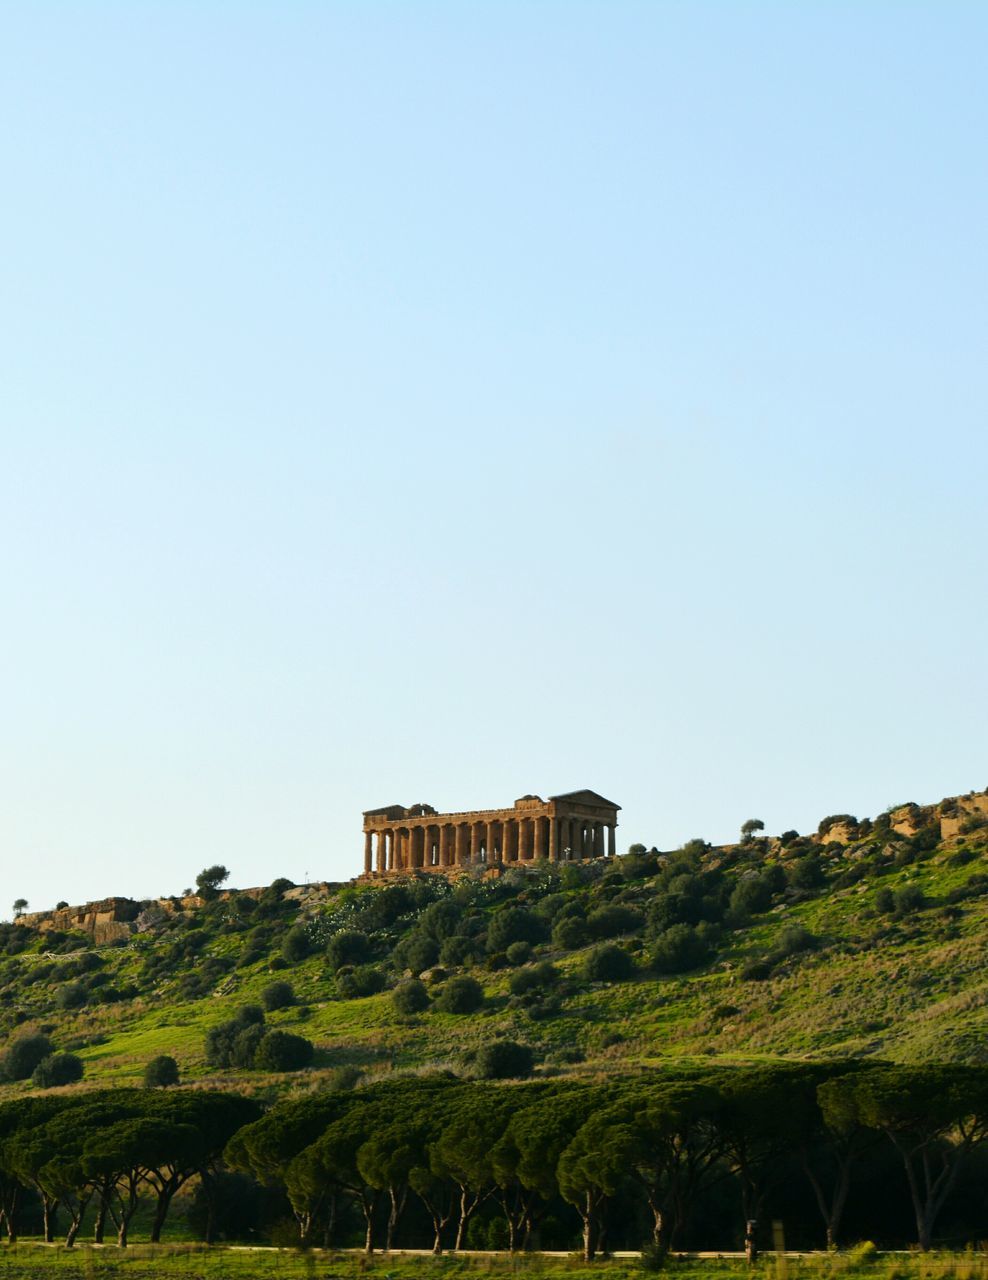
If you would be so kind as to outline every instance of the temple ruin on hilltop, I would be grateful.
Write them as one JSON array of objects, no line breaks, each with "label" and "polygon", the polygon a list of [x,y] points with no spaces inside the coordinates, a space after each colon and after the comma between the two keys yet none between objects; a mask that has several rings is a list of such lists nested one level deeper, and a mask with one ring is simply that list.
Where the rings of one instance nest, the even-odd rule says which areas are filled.
[{"label": "temple ruin on hilltop", "polygon": [[504,867],[547,858],[551,862],[581,860],[614,855],[618,805],[589,789],[543,798],[531,794],[516,800],[512,808],[439,814],[431,805],[417,804],[407,808],[398,804],[363,812],[365,844],[364,876],[405,875],[417,871],[454,873],[472,866]]}]

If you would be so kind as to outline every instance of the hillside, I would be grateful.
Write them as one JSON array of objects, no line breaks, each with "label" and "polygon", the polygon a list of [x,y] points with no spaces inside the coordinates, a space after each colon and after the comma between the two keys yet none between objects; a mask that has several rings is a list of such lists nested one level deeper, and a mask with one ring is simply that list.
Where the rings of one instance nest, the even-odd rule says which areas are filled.
[{"label": "hillside", "polygon": [[[903,805],[872,821],[833,815],[813,835],[752,836],[737,845],[713,848],[698,840],[670,853],[638,846],[615,860],[466,876],[454,885],[436,875],[384,885],[356,884],[296,889],[283,881],[261,890],[106,906],[103,912],[64,908],[55,916],[29,916],[0,930],[0,1050],[27,1031],[40,1031],[84,1061],[85,1085],[138,1083],[150,1058],[173,1054],[185,1081],[230,1082],[262,1095],[311,1086],[341,1068],[370,1075],[437,1065],[468,1072],[478,1047],[502,1036],[531,1046],[541,1074],[610,1071],[681,1057],[731,1060],[867,1056],[905,1062],[938,1059],[984,1062],[988,1040],[988,794],[974,793],[929,806]],[[275,980],[289,983],[293,1003],[267,1012],[267,1025],[304,1036],[315,1045],[314,1065],[301,1073],[276,1073],[208,1065],[204,1048],[207,1031],[261,997]],[[421,973],[428,1007],[399,1013],[393,991]],[[28,1080],[0,1085],[4,1097],[36,1089]],[[481,1007],[466,1012],[474,988],[482,990]]]}]

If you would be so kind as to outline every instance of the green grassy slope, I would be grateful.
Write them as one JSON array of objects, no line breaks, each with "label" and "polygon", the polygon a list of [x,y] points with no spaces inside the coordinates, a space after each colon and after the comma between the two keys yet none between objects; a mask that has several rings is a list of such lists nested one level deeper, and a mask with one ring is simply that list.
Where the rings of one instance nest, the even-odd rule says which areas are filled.
[{"label": "green grassy slope", "polygon": [[[237,896],[184,912],[121,945],[83,949],[79,936],[54,938],[6,926],[0,970],[0,1044],[27,1029],[41,1029],[86,1062],[86,1085],[138,1082],[148,1059],[165,1052],[177,1058],[184,1078],[265,1092],[316,1087],[327,1071],[353,1066],[370,1075],[422,1067],[468,1070],[471,1050],[501,1035],[532,1045],[540,1072],[610,1071],[682,1057],[739,1061],[766,1058],[862,1055],[901,1061],[944,1059],[984,1061],[988,1040],[988,830],[976,816],[949,823],[952,800],[904,819],[838,825],[809,839],[761,840],[721,849],[694,847],[664,856],[654,851],[587,866],[511,871],[497,880],[465,879],[458,887],[428,875],[400,890],[348,885],[304,916],[276,890],[256,904]],[[203,1049],[206,1031],[252,1001],[277,977],[293,984],[297,1004],[268,1014],[268,1023],[304,1035],[316,1045],[316,1065],[306,1072],[277,1076],[207,1067]],[[451,916],[439,930],[465,940],[444,951],[459,962],[432,966],[427,985],[434,998],[459,973],[475,976],[484,988],[484,1007],[473,1013],[398,1014],[390,989],[407,974],[409,940],[422,936],[422,912],[448,895]],[[566,915],[592,921],[603,906],[630,912],[627,931],[605,940],[633,956],[634,973],[621,982],[590,982],[585,969],[598,940],[564,947],[553,929]],[[360,926],[369,941],[369,965],[387,985],[379,994],[345,999],[347,970],[334,975],[325,947],[341,929]],[[519,911],[542,932],[526,960],[497,946],[498,916]],[[561,975],[552,991],[521,996],[510,991],[519,971],[549,960]],[[702,953],[683,973],[663,953],[663,939],[684,921]],[[0,1097],[34,1089],[22,1082],[0,1086]]]}]

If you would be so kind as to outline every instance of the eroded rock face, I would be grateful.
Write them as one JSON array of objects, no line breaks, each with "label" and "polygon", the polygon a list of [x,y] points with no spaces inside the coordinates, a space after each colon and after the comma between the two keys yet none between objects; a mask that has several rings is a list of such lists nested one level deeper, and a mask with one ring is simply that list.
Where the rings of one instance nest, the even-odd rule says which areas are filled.
[{"label": "eroded rock face", "polygon": [[129,938],[135,930],[135,925],[130,922],[107,920],[96,922],[92,931],[94,943],[98,945],[104,945],[116,941]]},{"label": "eroded rock face", "polygon": [[[19,917],[19,923],[34,928],[43,933],[55,930],[62,932],[76,931],[89,933],[95,937],[98,927],[116,924],[129,924],[137,918],[141,909],[140,904],[131,899],[114,897],[84,904],[80,906],[67,907],[48,912],[26,914]],[[129,928],[125,931],[128,935],[133,930]]]}]

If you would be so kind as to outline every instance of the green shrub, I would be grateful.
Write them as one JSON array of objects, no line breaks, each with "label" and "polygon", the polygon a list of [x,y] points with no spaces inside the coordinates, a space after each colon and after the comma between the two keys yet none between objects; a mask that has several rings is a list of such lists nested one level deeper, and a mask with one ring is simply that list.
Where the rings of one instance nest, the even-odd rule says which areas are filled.
[{"label": "green shrub", "polygon": [[340,996],[345,999],[363,998],[382,992],[387,984],[386,976],[382,970],[372,965],[365,965],[349,970],[343,970],[337,973],[337,989]]},{"label": "green shrub", "polygon": [[254,1067],[257,1049],[266,1032],[263,1024],[252,1024],[237,1031],[233,1036],[230,1048],[228,1065],[235,1068],[249,1070]]},{"label": "green shrub", "polygon": [[894,891],[894,914],[898,917],[905,917],[923,909],[928,905],[926,896],[919,885],[907,884]]},{"label": "green shrub", "polygon": [[424,909],[419,916],[417,926],[419,931],[439,944],[456,934],[463,916],[463,910],[460,904],[451,898],[445,898],[434,902]]},{"label": "green shrub", "polygon": [[917,853],[929,852],[938,847],[940,840],[940,827],[938,821],[922,827],[911,837],[909,842],[912,849]]},{"label": "green shrub", "polygon": [[35,1085],[46,1088],[67,1086],[82,1079],[84,1068],[82,1060],[73,1053],[64,1052],[50,1055],[42,1059],[34,1069],[31,1078]]},{"label": "green shrub", "polygon": [[65,1010],[70,1010],[82,1007],[86,1003],[88,994],[87,989],[81,982],[70,982],[59,988],[55,995],[55,1001],[59,1008]]},{"label": "green shrub", "polygon": [[295,1004],[295,995],[292,985],[284,980],[276,980],[264,988],[261,994],[261,1002],[265,1011],[270,1012],[284,1008],[290,1007]]},{"label": "green shrub", "polygon": [[511,943],[521,941],[533,944],[543,941],[546,936],[546,926],[542,919],[532,911],[524,907],[513,906],[504,908],[494,915],[488,928],[487,943],[488,952],[504,951]]},{"label": "green shrub", "polygon": [[484,1045],[478,1050],[474,1060],[474,1069],[477,1076],[483,1079],[500,1079],[525,1078],[531,1074],[534,1058],[532,1047],[510,1040],[497,1040]]},{"label": "green shrub", "polygon": [[644,917],[641,911],[628,905],[611,903],[603,906],[589,913],[586,920],[587,929],[594,939],[608,939],[624,934],[637,932],[644,927]]},{"label": "green shrub", "polygon": [[394,949],[393,956],[394,965],[399,971],[409,969],[414,973],[420,973],[432,967],[440,959],[440,946],[432,937],[416,932],[403,939]]},{"label": "green shrub", "polygon": [[695,928],[686,924],[678,924],[672,926],[658,938],[653,947],[651,959],[654,969],[660,973],[679,973],[698,968],[710,959],[710,947]]},{"label": "green shrub", "polygon": [[168,1087],[179,1083],[179,1069],[176,1060],[169,1055],[159,1055],[149,1061],[144,1072],[144,1087],[151,1088]]},{"label": "green shrub", "polygon": [[296,964],[307,958],[313,951],[313,944],[303,925],[296,925],[287,932],[282,944],[281,953],[284,959],[290,964]]},{"label": "green shrub", "polygon": [[254,1067],[259,1070],[279,1072],[286,1072],[300,1070],[312,1064],[314,1050],[312,1042],[305,1038],[277,1028],[264,1034],[257,1045],[253,1060]]},{"label": "green shrub", "polygon": [[461,935],[456,935],[445,940],[440,947],[439,960],[442,965],[450,967],[460,967],[477,959],[480,954],[480,950],[475,940],[469,937]]},{"label": "green shrub", "polygon": [[13,1040],[0,1061],[0,1078],[11,1082],[29,1079],[40,1062],[53,1053],[53,1046],[48,1037],[41,1033],[26,1033]]},{"label": "green shrub", "polygon": [[536,990],[542,991],[551,989],[558,984],[560,976],[559,971],[549,961],[543,961],[535,965],[527,966],[513,974],[509,981],[509,989],[512,995],[524,995]]},{"label": "green shrub", "polygon": [[558,920],[552,931],[552,942],[555,947],[564,950],[575,950],[584,947],[589,940],[589,932],[586,922],[582,919],[574,917],[569,917]]},{"label": "green shrub", "polygon": [[262,1007],[255,1005],[244,1005],[236,1012],[233,1018],[208,1029],[205,1040],[205,1057],[209,1065],[224,1068],[232,1066],[242,1066],[248,1068],[253,1065],[253,1053],[264,1029],[264,1013]]},{"label": "green shrub", "polygon": [[891,889],[887,887],[882,887],[876,892],[875,899],[875,908],[881,914],[892,914],[895,909],[895,898]]},{"label": "green shrub", "polygon": [[784,959],[796,954],[814,949],[818,945],[818,941],[814,935],[804,927],[798,924],[790,924],[783,929],[780,935],[779,940],[774,950],[774,956],[778,959]]},{"label": "green shrub", "polygon": [[334,972],[347,965],[359,965],[365,963],[370,956],[371,946],[368,936],[360,930],[342,930],[332,937],[326,947],[326,957],[329,968]]},{"label": "green shrub", "polygon": [[531,958],[532,952],[532,948],[530,943],[522,941],[518,941],[509,945],[505,953],[506,958],[509,964],[514,967],[524,964]]},{"label": "green shrub", "polygon": [[408,1016],[422,1012],[429,1007],[430,999],[428,992],[424,984],[419,979],[410,979],[399,984],[392,993],[391,998],[393,1006],[399,1014]]},{"label": "green shrub", "polygon": [[469,976],[458,976],[448,980],[435,1002],[435,1008],[442,1012],[454,1014],[468,1014],[474,1012],[484,1004],[484,990],[475,979]]},{"label": "green shrub", "polygon": [[631,977],[634,971],[634,961],[630,954],[620,946],[610,943],[595,947],[589,953],[586,959],[584,971],[586,979],[594,982],[601,981],[624,981]]},{"label": "green shrub", "polygon": [[787,866],[785,872],[787,882],[792,888],[805,891],[811,891],[822,887],[827,882],[823,866],[819,858],[811,854],[793,859]]}]

